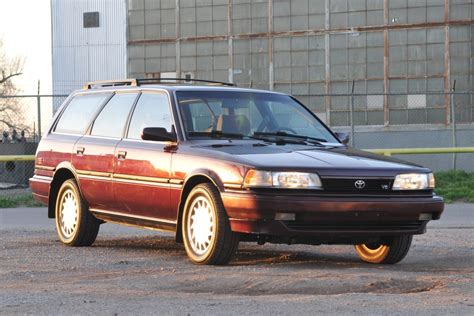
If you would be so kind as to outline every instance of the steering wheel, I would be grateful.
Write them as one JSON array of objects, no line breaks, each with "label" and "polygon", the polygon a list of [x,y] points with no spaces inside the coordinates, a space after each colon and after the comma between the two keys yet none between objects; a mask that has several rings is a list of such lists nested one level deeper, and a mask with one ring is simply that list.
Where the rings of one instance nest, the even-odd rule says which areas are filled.
[{"label": "steering wheel", "polygon": [[297,135],[298,133],[294,130],[292,128],[284,127],[283,128],[279,128],[276,132],[276,133],[281,132],[285,132],[287,131],[291,133],[292,134]]},{"label": "steering wheel", "polygon": [[255,131],[257,132],[261,132],[267,127],[270,120],[269,120],[268,116],[265,116],[262,121],[258,126]]},{"label": "steering wheel", "polygon": [[215,122],[211,122],[211,124],[207,127],[206,131],[214,132],[216,129],[217,124]]}]

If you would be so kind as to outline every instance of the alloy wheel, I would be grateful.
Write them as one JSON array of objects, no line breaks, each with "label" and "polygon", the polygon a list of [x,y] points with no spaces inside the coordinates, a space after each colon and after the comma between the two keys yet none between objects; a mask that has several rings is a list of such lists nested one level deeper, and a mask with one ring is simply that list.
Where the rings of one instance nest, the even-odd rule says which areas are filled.
[{"label": "alloy wheel", "polygon": [[215,233],[215,216],[212,204],[205,196],[198,196],[192,203],[190,207],[190,213],[188,217],[187,230],[188,228],[188,236],[190,236],[190,245],[193,251],[198,255],[202,255],[206,253],[212,245]]},{"label": "alloy wheel", "polygon": [[72,189],[67,189],[63,194],[60,204],[60,210],[59,214],[60,218],[59,222],[61,231],[65,238],[69,238],[73,236],[75,231],[77,228],[79,211],[78,200],[75,194]]}]

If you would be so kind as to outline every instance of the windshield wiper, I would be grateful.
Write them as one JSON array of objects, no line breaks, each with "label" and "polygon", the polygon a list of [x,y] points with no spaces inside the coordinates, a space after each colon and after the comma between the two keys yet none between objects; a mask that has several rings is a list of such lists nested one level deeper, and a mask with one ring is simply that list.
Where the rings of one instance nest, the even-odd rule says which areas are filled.
[{"label": "windshield wiper", "polygon": [[208,131],[192,131],[188,132],[189,137],[190,136],[206,137],[217,138],[226,138],[241,139],[245,137],[245,135],[236,133],[231,133],[215,130],[207,132]]},{"label": "windshield wiper", "polygon": [[301,140],[301,143],[309,143],[324,146],[321,142],[327,142],[327,140],[322,138],[318,138],[309,136],[293,134],[287,133],[283,131],[279,131],[277,132],[254,132],[253,136],[257,138],[260,137],[265,137],[263,138],[272,137],[277,137],[279,141],[280,140],[284,140],[284,138],[295,138]]}]

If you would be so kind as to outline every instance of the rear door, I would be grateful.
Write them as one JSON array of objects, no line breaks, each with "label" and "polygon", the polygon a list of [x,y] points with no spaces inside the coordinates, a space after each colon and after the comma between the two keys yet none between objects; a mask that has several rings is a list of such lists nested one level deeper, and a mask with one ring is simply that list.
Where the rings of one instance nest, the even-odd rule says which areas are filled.
[{"label": "rear door", "polygon": [[41,141],[36,160],[39,164],[54,168],[60,163],[72,161],[72,154],[75,144],[86,132],[92,121],[102,105],[110,98],[111,93],[101,93],[87,94],[79,93],[72,98],[59,115],[58,119],[50,134],[46,138]]},{"label": "rear door", "polygon": [[169,183],[171,159],[172,154],[170,150],[169,143],[156,141],[145,141],[140,138],[144,127],[164,127],[170,133],[173,129],[173,122],[169,98],[165,92],[153,91],[143,91],[132,114],[127,135],[117,146],[115,154],[115,164],[114,179],[115,197],[119,203],[121,212],[136,218],[143,220],[149,219],[160,222],[167,228],[172,228],[176,221],[176,210],[170,210],[170,187]]},{"label": "rear door", "polygon": [[74,147],[72,160],[78,174],[82,193],[91,208],[98,209],[112,210],[116,208],[116,201],[114,200],[112,175],[114,167],[114,158],[115,148],[123,136],[125,127],[127,121],[132,107],[137,97],[138,92],[128,91],[114,94],[100,112],[92,124],[88,132],[82,138],[78,140]]}]

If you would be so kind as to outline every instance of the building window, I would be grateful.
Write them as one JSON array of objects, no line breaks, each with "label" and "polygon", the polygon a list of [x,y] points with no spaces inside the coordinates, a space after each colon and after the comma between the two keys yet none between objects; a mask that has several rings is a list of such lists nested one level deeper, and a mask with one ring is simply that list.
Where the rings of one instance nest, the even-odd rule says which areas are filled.
[{"label": "building window", "polygon": [[84,12],[83,15],[83,27],[86,28],[92,28],[99,27],[99,12]]}]

